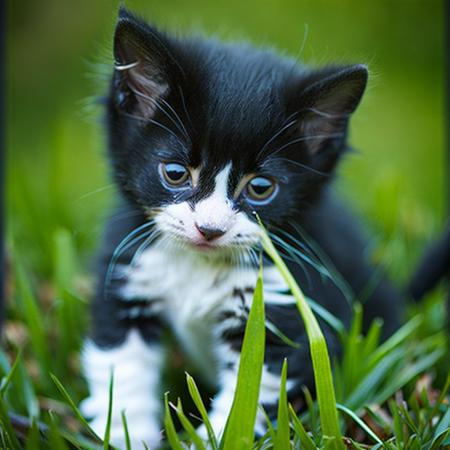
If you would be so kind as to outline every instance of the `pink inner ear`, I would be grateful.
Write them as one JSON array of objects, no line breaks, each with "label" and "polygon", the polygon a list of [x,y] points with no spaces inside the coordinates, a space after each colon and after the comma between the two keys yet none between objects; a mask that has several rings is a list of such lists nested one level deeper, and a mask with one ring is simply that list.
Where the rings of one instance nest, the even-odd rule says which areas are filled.
[{"label": "pink inner ear", "polygon": [[125,71],[126,82],[130,90],[133,92],[136,97],[138,112],[142,117],[147,119],[153,117],[158,107],[158,100],[167,94],[169,89],[168,84],[158,79],[159,77],[146,72],[144,65],[140,60],[132,63],[116,66],[116,70]]}]

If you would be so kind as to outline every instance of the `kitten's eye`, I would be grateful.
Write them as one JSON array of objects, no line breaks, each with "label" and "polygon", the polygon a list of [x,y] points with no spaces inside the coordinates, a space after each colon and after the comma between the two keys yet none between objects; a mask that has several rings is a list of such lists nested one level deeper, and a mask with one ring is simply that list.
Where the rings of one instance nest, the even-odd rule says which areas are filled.
[{"label": "kitten's eye", "polygon": [[252,201],[259,202],[263,202],[269,199],[275,193],[276,183],[272,180],[265,177],[258,176],[249,181],[247,185],[247,192],[248,196]]},{"label": "kitten's eye", "polygon": [[169,185],[174,186],[180,186],[188,180],[189,176],[189,172],[187,168],[180,164],[176,163],[162,163],[160,166],[160,170],[163,178]]}]

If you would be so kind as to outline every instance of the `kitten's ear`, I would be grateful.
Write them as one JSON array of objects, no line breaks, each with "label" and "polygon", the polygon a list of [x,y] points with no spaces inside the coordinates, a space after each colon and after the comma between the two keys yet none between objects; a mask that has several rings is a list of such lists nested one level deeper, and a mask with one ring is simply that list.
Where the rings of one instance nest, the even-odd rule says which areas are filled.
[{"label": "kitten's ear", "polygon": [[174,58],[169,47],[168,38],[129,12],[122,6],[119,11],[119,17],[114,36],[114,48],[115,70],[113,87],[116,104],[120,107],[133,110],[139,117],[149,118],[154,115],[158,99],[168,96],[170,88],[170,78],[173,73]]},{"label": "kitten's ear", "polygon": [[299,111],[299,121],[302,135],[305,139],[305,143],[313,156],[319,152],[330,139],[338,142],[342,141],[345,137],[348,120],[359,104],[367,83],[368,73],[367,67],[362,64],[341,68],[329,68],[315,75],[313,81],[309,80],[308,86],[303,85],[300,93],[296,100]]}]

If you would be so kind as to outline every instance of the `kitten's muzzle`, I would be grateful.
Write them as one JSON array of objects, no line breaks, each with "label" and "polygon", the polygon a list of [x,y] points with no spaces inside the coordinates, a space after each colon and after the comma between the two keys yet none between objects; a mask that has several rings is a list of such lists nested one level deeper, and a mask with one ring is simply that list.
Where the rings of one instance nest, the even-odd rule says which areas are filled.
[{"label": "kitten's muzzle", "polygon": [[207,241],[211,241],[218,238],[222,236],[226,233],[226,230],[218,228],[209,227],[196,224],[197,225],[195,225],[197,229],[204,238]]}]

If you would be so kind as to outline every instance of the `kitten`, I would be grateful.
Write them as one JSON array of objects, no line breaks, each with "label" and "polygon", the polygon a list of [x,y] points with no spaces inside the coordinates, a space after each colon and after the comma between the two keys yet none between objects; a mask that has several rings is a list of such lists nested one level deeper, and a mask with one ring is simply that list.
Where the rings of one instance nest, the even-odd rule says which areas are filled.
[{"label": "kitten", "polygon": [[[160,376],[165,357],[161,342],[162,333],[170,329],[188,353],[207,373],[218,376],[218,393],[212,401],[210,419],[217,434],[222,433],[234,393],[242,339],[258,271],[260,239],[256,213],[283,249],[287,264],[306,294],[348,325],[353,312],[343,285],[358,299],[373,278],[374,270],[364,261],[365,242],[352,217],[327,187],[337,162],[347,146],[347,125],[365,90],[368,73],[364,65],[326,67],[314,71],[289,58],[241,44],[224,44],[211,39],[177,38],[161,32],[121,8],[114,38],[115,67],[107,101],[107,124],[112,172],[122,197],[118,213],[107,225],[100,262],[97,293],[92,303],[92,335],[82,356],[91,396],[81,405],[85,415],[93,419],[92,426],[102,436],[107,421],[109,368],[114,367],[115,382],[112,442],[122,447],[125,441],[119,413],[125,408],[132,441],[156,446],[161,438],[161,407]],[[265,258],[263,275],[267,326],[266,352],[259,400],[272,418],[276,408],[282,360],[287,356],[289,369],[287,385],[290,399],[300,398],[303,384],[313,390],[313,375],[305,331],[288,288],[270,261]],[[402,303],[387,281],[381,280],[365,298],[365,326],[378,316],[383,318],[385,337],[397,327]],[[339,341],[329,326],[321,321],[331,355],[339,355]],[[316,253],[325,254],[335,276],[325,276]],[[264,419],[258,415],[256,434],[264,433]],[[298,348],[286,344],[279,332],[300,344]],[[310,264],[298,264],[298,254],[309,260]]]}]

